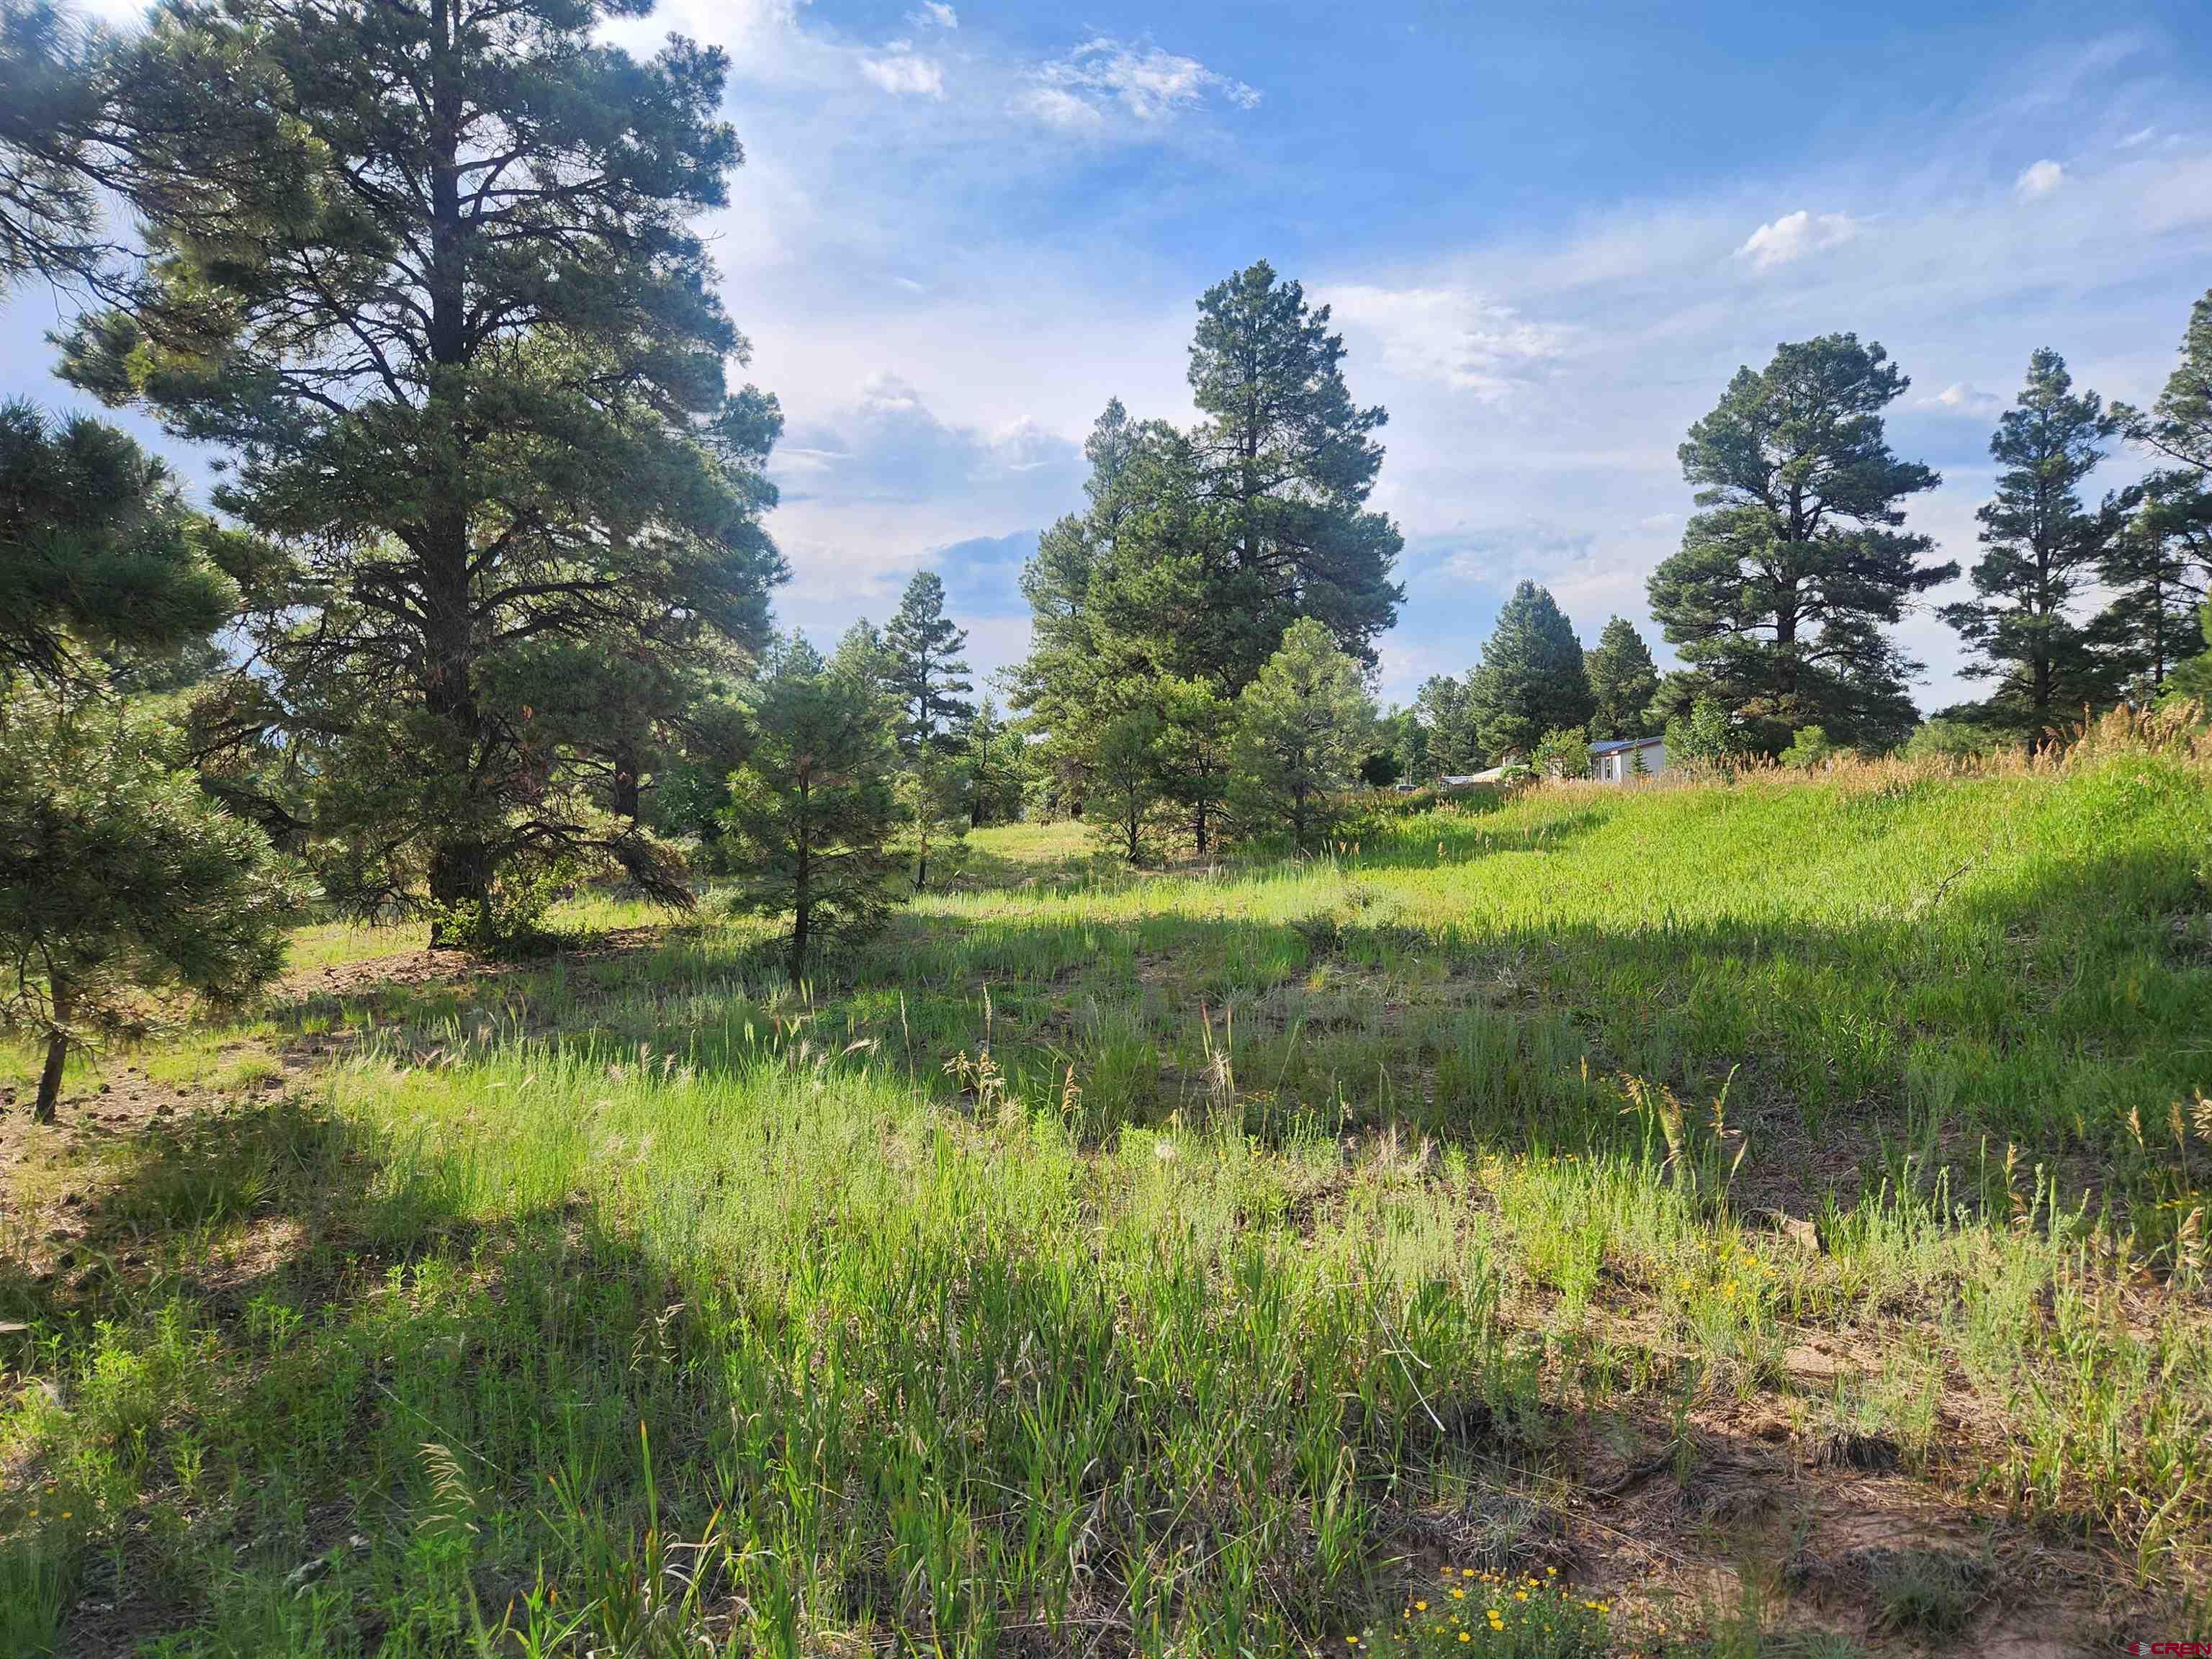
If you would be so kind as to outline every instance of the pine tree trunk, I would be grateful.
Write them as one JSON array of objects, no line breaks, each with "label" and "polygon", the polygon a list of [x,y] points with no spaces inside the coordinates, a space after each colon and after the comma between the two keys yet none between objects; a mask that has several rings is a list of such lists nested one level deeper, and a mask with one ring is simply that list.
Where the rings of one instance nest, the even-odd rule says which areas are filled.
[{"label": "pine tree trunk", "polygon": [[52,988],[52,1014],[55,1029],[50,1035],[33,1113],[35,1123],[53,1123],[69,1044],[68,1037],[60,1029],[68,1020],[71,997],[64,985],[57,981]]},{"label": "pine tree trunk", "polygon": [[[802,828],[796,838],[796,859],[793,874],[793,924],[790,962],[790,975],[794,988],[802,981],[809,940],[811,901],[811,849],[805,829]],[[802,785],[802,813],[804,810],[805,792]]]},{"label": "pine tree trunk", "polygon": [[641,805],[641,760],[633,744],[626,740],[617,743],[613,754],[614,775],[612,794],[612,806],[614,812],[634,824],[639,820]]},{"label": "pine tree trunk", "polygon": [[[463,474],[470,443],[465,410],[455,404],[448,415],[453,452],[438,459],[430,483],[431,505],[410,544],[422,571],[425,702],[434,725],[434,752],[422,758],[438,774],[433,792],[428,880],[431,897],[439,908],[429,940],[434,950],[459,945],[465,915],[486,922],[495,854],[485,841],[479,808],[477,749],[481,724],[473,677],[476,643],[470,598],[470,522]],[[451,0],[432,0],[430,74],[434,160],[431,171],[431,247],[428,342],[434,365],[464,368],[471,357],[466,332],[467,246],[459,198],[459,135],[463,117],[459,92],[447,71],[455,24]],[[448,402],[450,392],[433,391],[433,406]]]}]

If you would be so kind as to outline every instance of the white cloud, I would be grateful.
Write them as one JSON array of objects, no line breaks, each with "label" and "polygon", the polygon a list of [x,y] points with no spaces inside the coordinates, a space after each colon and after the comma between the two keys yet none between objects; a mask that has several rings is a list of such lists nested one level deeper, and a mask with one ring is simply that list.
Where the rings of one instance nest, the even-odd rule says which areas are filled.
[{"label": "white cloud", "polygon": [[955,7],[940,0],[925,0],[920,9],[908,15],[908,21],[917,27],[939,27],[950,31],[958,29],[958,19]]},{"label": "white cloud", "polygon": [[1041,83],[1026,91],[1020,100],[1021,106],[1050,125],[1073,131],[1099,130],[1104,127],[1106,118],[1097,106],[1060,87]]},{"label": "white cloud", "polygon": [[1827,250],[1851,240],[1857,234],[1859,222],[1839,212],[1815,216],[1805,210],[1800,210],[1759,226],[1736,251],[1739,258],[1748,258],[1755,270],[1765,270],[1794,261],[1809,253]]},{"label": "white cloud", "polygon": [[2063,164],[2052,160],[2045,159],[2035,161],[2020,173],[2014,184],[2014,191],[2022,199],[2033,199],[2045,196],[2057,189],[2065,178]]},{"label": "white cloud", "polygon": [[1383,363],[1401,372],[1495,402],[1537,378],[1545,364],[1579,349],[1583,331],[1579,328],[1531,320],[1515,309],[1465,289],[1449,286],[1421,286],[1399,289],[1357,284],[1330,289],[1326,295],[1335,315],[1356,335],[1367,337],[1379,346]]},{"label": "white cloud", "polygon": [[915,53],[910,42],[897,40],[888,43],[883,57],[860,58],[860,69],[864,76],[884,91],[895,96],[920,96],[942,100],[945,95],[943,67],[938,61]]},{"label": "white cloud", "polygon": [[1018,507],[1034,519],[1075,497],[1082,477],[1077,446],[1045,430],[1030,419],[1018,419],[990,430],[949,422],[933,412],[916,387],[894,374],[879,373],[869,378],[856,402],[799,426],[775,452],[775,468],[792,503],[829,495],[841,501],[918,502],[982,492],[998,496],[998,508]]},{"label": "white cloud", "polygon": [[1525,578],[1541,581],[1559,594],[1591,573],[1597,538],[1590,530],[1571,528],[1542,518],[1532,517],[1510,523],[1464,526],[1425,539],[1431,545],[1414,545],[1407,563],[1454,582],[1503,586]]},{"label": "white cloud", "polygon": [[1997,394],[1978,388],[1964,381],[1952,382],[1933,396],[1917,400],[1923,407],[1935,407],[1961,414],[1988,415],[2003,408],[2004,399]]},{"label": "white cloud", "polygon": [[2144,127],[2125,136],[2118,142],[2117,148],[2123,149],[2130,149],[2137,148],[2149,142],[2157,136],[2157,129],[2154,127]]},{"label": "white cloud", "polygon": [[1084,42],[1062,58],[1038,65],[1021,104],[1032,113],[1054,125],[1078,130],[1101,126],[1115,107],[1140,125],[1152,125],[1215,97],[1238,108],[1251,109],[1261,101],[1261,93],[1246,83],[1212,70],[1194,58],[1172,53],[1148,41],[1134,45],[1102,35]]}]

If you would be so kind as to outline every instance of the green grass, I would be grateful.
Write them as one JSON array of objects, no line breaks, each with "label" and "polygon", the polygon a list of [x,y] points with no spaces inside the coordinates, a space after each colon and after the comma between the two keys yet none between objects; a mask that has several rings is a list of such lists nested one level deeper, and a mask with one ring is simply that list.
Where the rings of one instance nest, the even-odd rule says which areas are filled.
[{"label": "green grass", "polygon": [[[2212,1081],[2212,963],[2188,925],[2212,907],[2212,775],[2194,763],[2126,753],[2077,769],[1955,779],[1898,769],[1630,792],[1573,787],[1361,825],[1329,859],[1121,872],[1060,824],[981,832],[960,882],[795,988],[759,925],[705,912],[629,948],[430,983],[288,993],[248,1025],[104,1060],[198,1106],[112,1134],[36,1139],[13,1173],[0,1332],[0,1649],[165,1653],[1284,1653],[1430,1642],[1487,1654],[1669,1650],[1707,1627],[1668,1553],[1732,1573],[1828,1513],[1651,1524],[1660,1551],[1608,1553],[1638,1518],[1590,1471],[1611,1446],[1692,1516],[1771,1419],[1794,1447],[1883,1446],[1905,1491],[2094,1568],[2075,1598],[2186,1620],[2212,1566],[2212,1350],[2199,1241],[2212,1146],[2186,1104]],[[1553,1625],[1413,1631],[1409,1601],[1461,1567],[1567,1597]],[[319,928],[295,960],[315,969],[387,954],[383,933]],[[1900,1580],[1881,1593],[1899,1640],[1965,1606]],[[586,897],[554,922],[587,933],[640,926],[635,906]]]}]

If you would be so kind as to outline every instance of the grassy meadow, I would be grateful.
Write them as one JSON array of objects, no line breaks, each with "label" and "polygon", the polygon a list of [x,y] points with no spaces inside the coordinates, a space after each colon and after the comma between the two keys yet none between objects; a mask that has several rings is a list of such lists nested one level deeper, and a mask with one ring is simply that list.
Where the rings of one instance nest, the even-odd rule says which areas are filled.
[{"label": "grassy meadow", "polygon": [[569,905],[573,951],[511,967],[431,963],[407,929],[309,928],[265,1009],[75,1066],[57,1128],[25,1122],[32,1055],[9,1050],[0,1281],[0,1652],[387,1655],[1856,1654],[1972,1641],[2020,1655],[2205,1632],[2212,1582],[2212,1312],[2203,1259],[2212,1128],[2212,764],[2124,749],[1968,775],[1894,763],[1627,791],[1569,785],[1362,820],[1334,856],[1122,870],[1066,823],[978,832],[957,878],[794,988],[761,926],[715,910],[672,924],[613,898]]}]

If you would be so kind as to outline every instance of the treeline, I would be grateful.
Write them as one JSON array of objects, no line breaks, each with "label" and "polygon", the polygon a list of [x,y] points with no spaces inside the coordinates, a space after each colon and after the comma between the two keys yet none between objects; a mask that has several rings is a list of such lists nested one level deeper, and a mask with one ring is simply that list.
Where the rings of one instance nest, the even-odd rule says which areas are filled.
[{"label": "treeline", "polygon": [[[2000,471],[1994,497],[1979,510],[1981,556],[1969,569],[1975,596],[1939,609],[1971,653],[1966,676],[1991,682],[1990,697],[1919,720],[1906,687],[1923,665],[1904,656],[1891,632],[1923,594],[1960,574],[1957,563],[1936,562],[1931,539],[1901,529],[1908,501],[1939,483],[1935,471],[1892,452],[1884,413],[1910,384],[1879,346],[1842,334],[1781,347],[1764,370],[1742,369],[1678,451],[1698,511],[1648,585],[1651,611],[1683,666],[1662,677],[1635,628],[1616,616],[1587,653],[1544,588],[1524,581],[1509,601],[1477,666],[1463,678],[1433,677],[1394,722],[1397,766],[1421,781],[1516,762],[1566,773],[1578,769],[1586,738],[1665,735],[1671,758],[1711,763],[1752,756],[1810,763],[1842,749],[1876,754],[1905,745],[1956,750],[2046,745],[2069,723],[2115,703],[2212,695],[2212,294],[2195,306],[2177,368],[2150,411],[2106,406],[2094,392],[2077,392],[2056,351],[2034,353],[2023,389],[1990,441]],[[2088,505],[2082,485],[2123,436],[2160,458],[2146,478]]]},{"label": "treeline", "polygon": [[[743,155],[720,109],[725,58],[679,38],[641,61],[594,38],[614,0],[407,0],[367,9],[167,5],[127,40],[78,27],[38,0],[0,0],[0,282],[47,283],[75,313],[58,337],[61,375],[210,456],[212,514],[191,507],[166,470],[113,428],[10,404],[0,416],[0,1016],[46,1041],[46,1111],[70,1046],[143,1017],[162,987],[241,996],[281,964],[281,930],[312,891],[346,912],[426,915],[435,945],[495,946],[530,935],[551,896],[578,880],[617,876],[668,906],[689,906],[703,863],[789,924],[794,977],[825,933],[864,925],[958,864],[964,829],[1026,811],[1079,815],[1130,860],[1237,837],[1317,847],[1347,786],[1449,775],[1504,760],[1571,774],[1591,738],[1664,730],[1685,755],[1891,747],[1914,731],[1894,624],[1954,569],[1902,526],[1904,504],[1937,480],[1888,448],[1883,415],[1907,383],[1877,346],[1830,335],[1741,372],[1680,449],[1699,510],[1650,594],[1681,667],[1667,677],[1619,617],[1587,653],[1547,592],[1524,583],[1467,677],[1430,681],[1411,708],[1378,715],[1370,696],[1377,639],[1397,617],[1399,529],[1371,506],[1385,411],[1353,400],[1328,311],[1261,262],[1205,292],[1188,356],[1193,424],[1139,420],[1111,403],[1090,435],[1085,506],[1047,531],[1023,574],[1034,648],[1008,678],[1009,719],[975,690],[937,578],[919,575],[884,629],[857,626],[829,656],[772,629],[775,398],[727,377],[748,359],[697,229]],[[1992,446],[2004,469],[1968,601],[1946,609],[1994,684],[1972,726],[2032,742],[2082,703],[2205,685],[2201,634],[2212,434],[2212,295],[2153,410],[2106,409],[2045,352]],[[2122,434],[2157,452],[2160,471],[2091,508],[2081,484]],[[137,228],[121,238],[101,211],[121,203]]]}]

